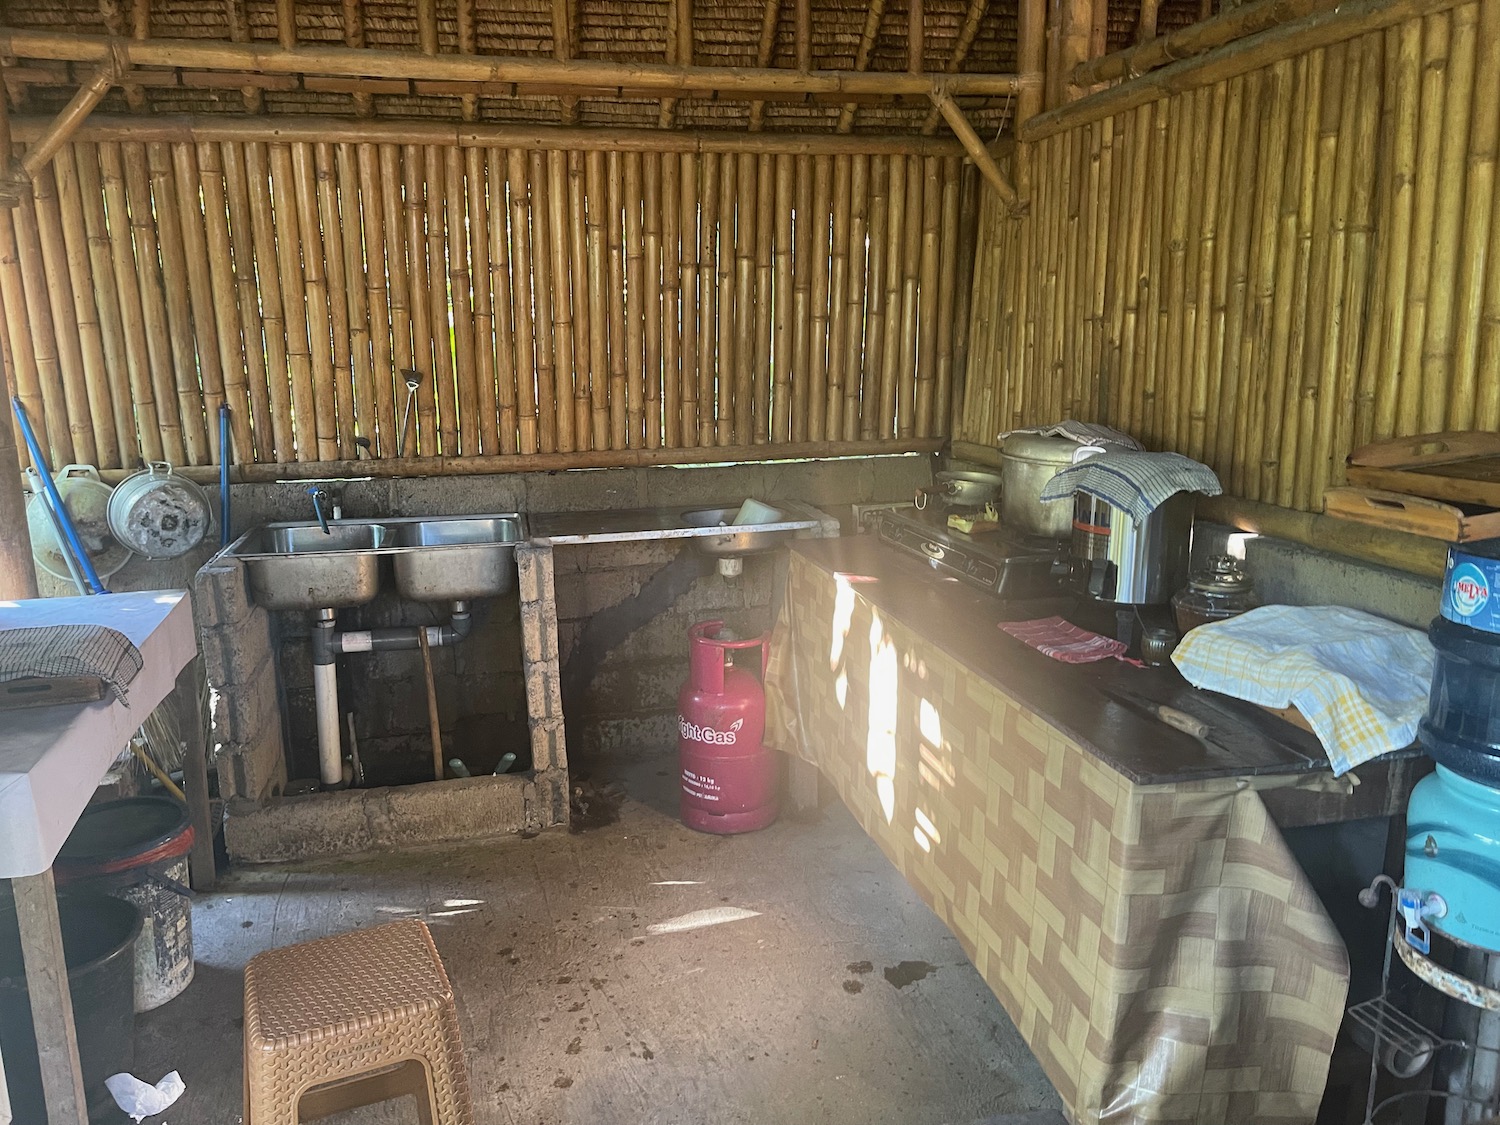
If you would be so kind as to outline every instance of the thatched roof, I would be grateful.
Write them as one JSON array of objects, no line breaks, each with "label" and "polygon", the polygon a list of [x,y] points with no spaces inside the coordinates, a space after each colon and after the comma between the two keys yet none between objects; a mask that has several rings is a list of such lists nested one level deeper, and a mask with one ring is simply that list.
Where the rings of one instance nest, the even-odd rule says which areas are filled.
[{"label": "thatched roof", "polygon": [[[481,95],[468,107],[475,120],[499,123],[746,129],[753,119],[750,102],[719,97],[682,97],[664,118],[661,98],[596,94],[565,103],[560,95],[525,91]],[[811,0],[811,63],[813,70],[894,72],[907,70],[909,0]],[[929,72],[1012,73],[1016,70],[1016,0],[923,0],[924,66]],[[672,62],[673,0],[557,0],[567,4],[572,41],[560,52],[568,57],[631,64]],[[793,4],[779,2],[768,50],[763,35],[767,10],[764,0],[692,0],[692,64],[702,66],[794,68],[797,64]],[[473,54],[552,59],[559,55],[551,0],[434,0],[438,53],[459,52],[459,4],[472,4]],[[295,0],[296,45],[347,46],[350,13],[361,23],[359,47],[421,53],[417,0]],[[150,38],[233,41],[247,29],[250,43],[276,44],[279,30],[276,0],[134,0],[147,6],[145,22]],[[231,75],[153,70],[139,87],[112,90],[97,113],[245,113],[248,102]],[[0,19],[7,27],[95,35],[129,31],[135,15],[129,0],[9,0],[0,6]],[[49,114],[61,107],[88,73],[87,65],[21,60],[7,72],[14,106],[21,113]],[[356,111],[352,94],[295,74],[266,77],[254,109],[268,113],[348,114]],[[459,95],[436,94],[409,82],[370,83],[376,116],[458,118],[465,111]],[[945,131],[928,104],[913,99],[861,101],[850,128],[856,132]],[[838,127],[842,106],[837,100],[804,99],[766,103],[761,127],[766,129],[830,131]],[[1011,96],[965,98],[965,108],[980,133],[993,136],[1010,123]],[[1134,34],[1140,0],[1110,0],[1110,49],[1128,44]],[[1163,0],[1158,26],[1165,31],[1198,19],[1202,0]],[[863,34],[873,3],[881,10],[877,35],[863,51]]]}]

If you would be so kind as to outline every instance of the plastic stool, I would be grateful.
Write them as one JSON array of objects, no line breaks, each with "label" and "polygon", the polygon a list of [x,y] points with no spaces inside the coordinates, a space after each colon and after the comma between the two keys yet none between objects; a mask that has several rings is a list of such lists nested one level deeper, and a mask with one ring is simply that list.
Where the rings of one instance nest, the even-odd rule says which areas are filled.
[{"label": "plastic stool", "polygon": [[411,1093],[415,1096],[422,1125],[473,1125],[473,1114],[453,992],[425,923],[411,919],[268,951],[253,957],[245,970],[244,1125],[291,1125]]}]

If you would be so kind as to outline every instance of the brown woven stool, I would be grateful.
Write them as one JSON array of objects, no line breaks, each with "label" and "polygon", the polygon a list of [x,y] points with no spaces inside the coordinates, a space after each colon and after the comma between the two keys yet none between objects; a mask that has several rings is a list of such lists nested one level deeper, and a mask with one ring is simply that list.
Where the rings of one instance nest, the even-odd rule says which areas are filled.
[{"label": "brown woven stool", "polygon": [[453,992],[425,923],[412,919],[268,951],[252,958],[245,971],[244,1125],[291,1125],[411,1093],[415,1096],[422,1125],[473,1125],[473,1114]]}]

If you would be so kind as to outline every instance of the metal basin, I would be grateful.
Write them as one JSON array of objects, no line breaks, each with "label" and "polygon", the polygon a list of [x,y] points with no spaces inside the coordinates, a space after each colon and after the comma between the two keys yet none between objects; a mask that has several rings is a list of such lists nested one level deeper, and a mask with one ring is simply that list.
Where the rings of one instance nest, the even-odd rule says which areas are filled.
[{"label": "metal basin", "polygon": [[[700,551],[715,557],[732,557],[766,551],[774,548],[797,534],[797,529],[764,530],[757,525],[732,526],[732,521],[739,511],[738,507],[688,510],[682,514],[683,523],[693,527],[713,527],[721,524],[726,525],[723,535],[695,536],[693,541]],[[778,519],[787,519],[786,513],[778,512]]]},{"label": "metal basin", "polygon": [[393,565],[398,592],[405,598],[430,602],[447,602],[502,595],[513,588],[515,578],[514,545],[525,537],[525,523],[518,513],[498,515],[391,521],[394,538]]},{"label": "metal basin", "polygon": [[388,529],[380,523],[333,523],[326,534],[316,523],[273,523],[249,532],[229,548],[229,554],[244,560],[252,598],[256,604],[272,610],[339,608],[361,605],[373,600],[379,588],[378,552],[388,539]]}]

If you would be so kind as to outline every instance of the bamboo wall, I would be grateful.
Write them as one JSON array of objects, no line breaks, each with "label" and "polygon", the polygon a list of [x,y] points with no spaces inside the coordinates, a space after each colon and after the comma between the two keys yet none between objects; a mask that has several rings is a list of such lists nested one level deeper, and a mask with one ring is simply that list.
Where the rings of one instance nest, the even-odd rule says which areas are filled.
[{"label": "bamboo wall", "polygon": [[1305,510],[1321,510],[1323,488],[1339,483],[1350,448],[1387,436],[1500,427],[1500,196],[1494,174],[1500,123],[1500,3],[1485,0],[1456,6],[1045,138],[1029,146],[1036,184],[1029,219],[1007,220],[987,197],[981,217],[969,382],[955,436],[990,445],[1000,430],[1071,416],[1116,424],[1156,448],[1176,449],[1212,464],[1235,495]]},{"label": "bamboo wall", "polygon": [[66,146],[15,213],[0,209],[0,274],[5,362],[56,463],[131,466],[143,457],[196,466],[217,460],[217,405],[233,407],[234,460],[285,463],[354,458],[358,435],[380,456],[394,456],[408,367],[423,372],[408,456],[467,456],[797,443],[855,443],[946,434],[968,303],[961,220],[961,164],[956,156],[616,151],[342,142],[85,140]]}]

